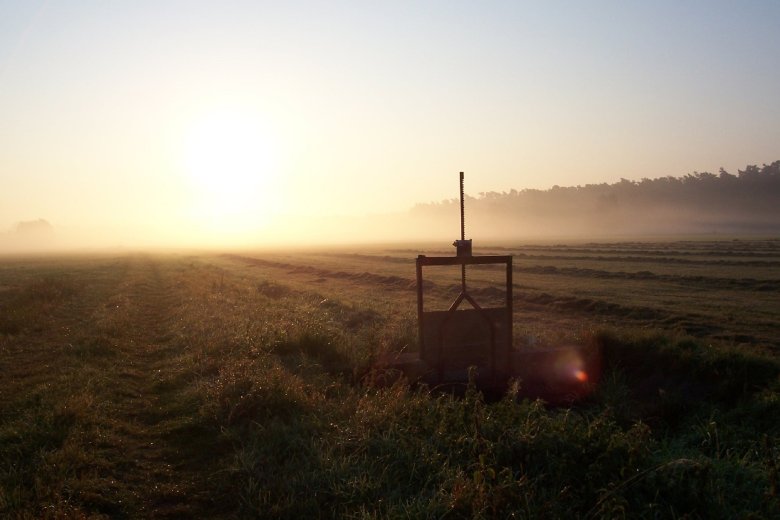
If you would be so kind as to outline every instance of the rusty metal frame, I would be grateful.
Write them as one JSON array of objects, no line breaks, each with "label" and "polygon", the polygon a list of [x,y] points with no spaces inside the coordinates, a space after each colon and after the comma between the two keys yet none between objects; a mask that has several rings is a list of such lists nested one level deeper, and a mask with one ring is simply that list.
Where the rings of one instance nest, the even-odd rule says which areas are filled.
[{"label": "rusty metal frame", "polygon": [[465,274],[466,265],[506,264],[506,287],[505,306],[507,329],[506,334],[507,340],[505,365],[507,373],[511,373],[511,352],[513,341],[512,319],[513,309],[512,289],[513,285],[512,276],[512,255],[437,257],[430,257],[423,255],[419,255],[416,260],[417,296],[418,326],[420,357],[425,359],[427,349],[435,346],[425,344],[425,333],[423,267],[432,266],[450,266],[461,265],[463,274],[461,291],[447,311],[448,315],[439,326],[439,343],[437,351],[437,367],[439,380],[443,379],[443,333],[444,327],[457,310],[463,300],[468,301],[488,323],[491,331],[490,350],[491,377],[495,378],[497,374],[496,367],[496,350],[495,325],[493,321],[482,308],[468,293]]}]

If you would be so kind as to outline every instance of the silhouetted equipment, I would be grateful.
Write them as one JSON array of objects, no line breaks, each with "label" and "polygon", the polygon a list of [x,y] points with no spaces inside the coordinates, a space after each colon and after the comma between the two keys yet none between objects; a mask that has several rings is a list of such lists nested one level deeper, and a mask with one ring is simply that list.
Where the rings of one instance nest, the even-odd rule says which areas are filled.
[{"label": "silhouetted equipment", "polygon": [[[521,393],[528,396],[545,398],[549,401],[570,401],[587,393],[590,368],[586,368],[586,360],[581,347],[573,346],[539,349],[515,350],[513,344],[513,271],[511,255],[472,255],[472,240],[465,237],[464,176],[460,171],[460,238],[452,242],[457,251],[454,257],[418,255],[416,259],[416,278],[419,352],[407,352],[396,355],[385,367],[398,369],[412,382],[419,381],[438,387],[448,388],[466,383],[472,373],[476,383],[482,390],[503,392],[511,380],[521,380]],[[426,305],[426,287],[433,286],[424,277],[427,269],[442,266],[461,266],[460,292],[447,309],[429,310]],[[502,293],[495,288],[488,288],[487,295],[493,296],[490,306],[480,304],[467,283],[467,266],[503,265],[506,269],[502,305],[496,305],[496,296]],[[483,287],[479,295],[487,294]]]},{"label": "silhouetted equipment", "polygon": [[[420,254],[416,260],[417,294],[420,359],[435,370],[435,380],[439,383],[462,380],[468,377],[469,366],[478,366],[478,378],[491,386],[503,383],[502,377],[511,373],[512,325],[512,256],[472,256],[472,241],[465,238],[464,175],[460,172],[460,200],[461,238],[452,242],[456,249],[456,257],[430,257]],[[467,265],[505,264],[506,277],[504,305],[500,307],[482,307],[470,293],[467,283]],[[460,292],[447,310],[425,310],[424,267],[461,265],[461,283]],[[463,309],[466,303],[470,308]]]}]

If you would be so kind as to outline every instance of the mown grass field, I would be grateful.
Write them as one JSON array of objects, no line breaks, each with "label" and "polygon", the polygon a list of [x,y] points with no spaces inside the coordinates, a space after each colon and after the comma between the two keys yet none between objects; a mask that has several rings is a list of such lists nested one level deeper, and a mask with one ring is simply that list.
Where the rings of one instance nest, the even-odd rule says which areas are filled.
[{"label": "mown grass field", "polygon": [[[514,254],[514,347],[529,349],[574,342],[601,349],[605,370],[591,398],[564,408],[522,399],[522,381],[514,382],[503,399],[487,400],[472,386],[460,398],[389,380],[375,366],[381,356],[416,348],[415,255],[454,254],[448,248],[344,248],[332,251],[135,254],[0,259],[0,518],[232,518],[236,517],[443,518],[777,518],[780,453],[780,240],[740,240],[507,245],[476,248],[475,254]],[[457,292],[458,271],[428,271],[430,304],[446,306]],[[475,267],[468,275],[476,294],[487,301],[501,293],[502,270]]]}]

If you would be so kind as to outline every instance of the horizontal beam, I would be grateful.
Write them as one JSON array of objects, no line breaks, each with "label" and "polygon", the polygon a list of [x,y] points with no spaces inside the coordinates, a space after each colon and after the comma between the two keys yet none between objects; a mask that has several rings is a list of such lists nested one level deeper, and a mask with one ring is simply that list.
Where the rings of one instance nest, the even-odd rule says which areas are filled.
[{"label": "horizontal beam", "polygon": [[419,255],[416,260],[418,266],[424,266],[466,265],[487,264],[511,264],[512,260],[512,255],[506,255],[502,256],[492,255],[478,256],[430,257],[423,255]]}]

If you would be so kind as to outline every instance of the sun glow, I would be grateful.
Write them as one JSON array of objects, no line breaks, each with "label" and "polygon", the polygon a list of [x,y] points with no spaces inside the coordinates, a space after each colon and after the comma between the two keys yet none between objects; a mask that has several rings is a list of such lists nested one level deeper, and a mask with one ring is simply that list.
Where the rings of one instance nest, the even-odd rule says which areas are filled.
[{"label": "sun glow", "polygon": [[280,195],[280,179],[276,145],[272,134],[264,125],[262,119],[249,111],[219,110],[211,112],[194,121],[184,133],[180,156],[180,167],[189,187],[193,215],[203,225],[214,230],[245,230],[260,227],[283,207],[283,199]]}]

